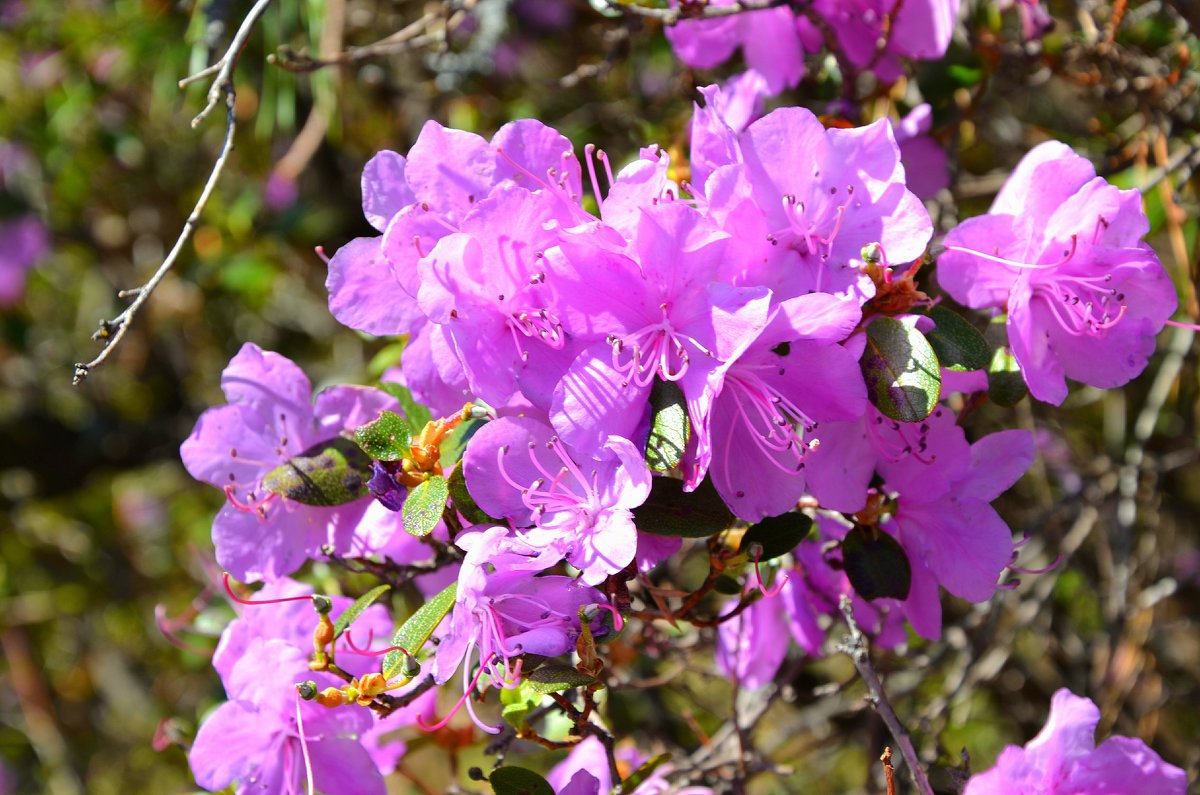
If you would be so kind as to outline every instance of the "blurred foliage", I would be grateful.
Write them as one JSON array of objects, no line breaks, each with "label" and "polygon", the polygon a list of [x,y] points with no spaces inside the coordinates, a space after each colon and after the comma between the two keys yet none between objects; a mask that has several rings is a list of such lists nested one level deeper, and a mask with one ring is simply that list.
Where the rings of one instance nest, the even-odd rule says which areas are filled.
[{"label": "blurred foliage", "polygon": [[[438,3],[394,0],[276,0],[242,56],[237,75],[240,133],[230,166],[189,248],[111,360],[78,389],[70,386],[71,362],[91,357],[96,321],[121,309],[115,292],[146,279],[173,243],[211,167],[224,131],[218,114],[194,131],[187,123],[204,102],[204,82],[181,91],[175,83],[221,53],[247,4],[227,0],[2,0],[0,9],[0,139],[25,148],[34,166],[5,187],[5,201],[36,211],[52,230],[53,251],[30,276],[25,301],[0,316],[0,649],[0,757],[20,792],[163,793],[193,790],[183,750],[201,716],[224,696],[204,654],[231,614],[212,594],[210,523],[221,496],[188,478],[177,449],[203,408],[220,401],[218,372],[245,340],[301,362],[316,384],[366,382],[397,356],[393,345],[346,330],[327,313],[319,245],[329,251],[370,230],[361,214],[357,175],[381,147],[405,152],[426,119],[487,134],[514,117],[535,116],[577,142],[603,145],[619,163],[656,141],[683,163],[693,89],[723,75],[680,70],[654,22],[600,17],[584,2],[482,0],[444,20],[445,40],[307,73],[269,65],[268,54],[318,53],[333,18],[345,24],[341,47],[368,45],[411,23]],[[1043,566],[1065,545],[1066,563],[979,607],[948,601],[945,643],[911,642],[911,656],[881,658],[896,702],[926,756],[950,765],[969,747],[974,769],[988,767],[1005,744],[1033,737],[1058,686],[1096,697],[1113,732],[1142,736],[1195,779],[1200,760],[1200,615],[1200,469],[1196,468],[1198,372],[1189,351],[1125,493],[1121,479],[1134,424],[1162,358],[1124,392],[1076,391],[1065,408],[984,406],[969,422],[973,435],[1015,424],[1040,428],[1042,455],[1032,474],[998,505],[1016,531],[1029,533],[1021,564]],[[1007,172],[1031,145],[1055,136],[1088,153],[1118,185],[1143,186],[1166,155],[1196,144],[1196,39],[1170,2],[1132,2],[1117,26],[1108,2],[1051,2],[1058,24],[1041,44],[1022,42],[1015,17],[981,0],[965,0],[966,31],[947,56],[890,89],[860,80],[861,122],[931,102],[937,137],[951,152],[956,181],[931,207],[941,229],[985,209]],[[795,664],[789,689],[755,729],[761,747],[791,772],[776,781],[790,792],[881,792],[875,758],[887,732],[864,705],[849,661],[838,656]],[[708,664],[689,657],[697,632],[674,636],[654,627],[637,651],[620,641],[609,652],[630,680],[664,676],[662,687],[608,693],[613,720],[636,735],[694,749],[726,721],[733,693]],[[1153,239],[1194,316],[1197,199],[1195,178],[1183,167],[1146,195]],[[432,792],[481,759],[477,748],[448,760],[439,737],[411,737],[405,776],[418,772]],[[802,86],[773,104],[804,104],[832,116],[852,115],[833,60],[817,60]],[[155,624],[156,604],[170,617],[197,612],[185,651],[169,645]],[[310,122],[322,130],[311,157],[291,150]],[[697,583],[704,573],[683,568],[672,579]],[[537,752],[528,766],[550,765],[554,755]]]}]

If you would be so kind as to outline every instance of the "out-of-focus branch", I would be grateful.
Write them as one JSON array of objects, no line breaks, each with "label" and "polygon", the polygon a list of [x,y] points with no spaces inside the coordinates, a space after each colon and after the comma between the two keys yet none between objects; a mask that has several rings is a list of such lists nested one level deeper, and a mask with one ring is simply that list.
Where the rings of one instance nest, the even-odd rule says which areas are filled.
[{"label": "out-of-focus branch", "polygon": [[792,0],[740,0],[731,4],[722,6],[713,6],[708,4],[707,0],[680,0],[679,5],[669,8],[656,8],[642,5],[637,2],[623,2],[619,0],[597,0],[594,4],[613,16],[622,15],[647,17],[659,20],[666,26],[676,25],[680,20],[695,19],[714,19],[749,12],[779,7],[793,4]]},{"label": "out-of-focus branch", "polygon": [[184,247],[191,237],[233,150],[236,130],[234,72],[239,57],[249,37],[271,0],[258,0],[241,23],[224,55],[210,67],[179,81],[180,88],[214,74],[214,79],[207,96],[207,103],[190,124],[196,128],[223,99],[226,106],[226,134],[220,151],[198,200],[171,249],[151,278],[143,286],[120,291],[118,298],[133,298],[132,303],[112,320],[102,319],[92,339],[103,343],[102,351],[91,362],[75,364],[73,382],[76,386],[109,356],[128,330],[135,315],[174,265]]},{"label": "out-of-focus branch", "polygon": [[868,689],[870,702],[893,736],[910,770],[911,775],[921,795],[933,795],[933,790],[908,733],[897,717],[888,699],[878,675],[871,664],[868,644],[854,617],[849,597],[843,594],[840,600],[840,609],[849,629],[849,634],[838,648],[850,657]]},{"label": "out-of-focus branch", "polygon": [[358,47],[350,47],[343,51],[315,58],[304,53],[298,53],[282,48],[279,53],[268,56],[268,62],[293,73],[312,72],[328,67],[348,64],[378,56],[383,56],[440,42],[444,39],[444,33],[435,32],[435,25],[441,18],[440,14],[430,12],[398,31],[372,44]]}]

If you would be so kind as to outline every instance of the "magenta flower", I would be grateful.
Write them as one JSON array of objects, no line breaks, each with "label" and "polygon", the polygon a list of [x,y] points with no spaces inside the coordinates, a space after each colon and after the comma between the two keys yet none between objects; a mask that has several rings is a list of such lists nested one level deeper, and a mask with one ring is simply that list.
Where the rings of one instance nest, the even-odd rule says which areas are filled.
[{"label": "magenta flower", "polygon": [[531,190],[547,189],[567,204],[577,207],[581,193],[581,168],[566,137],[534,120],[517,120],[502,127],[490,141],[472,133],[445,128],[433,121],[427,122],[406,158],[390,150],[378,153],[365,167],[362,179],[364,215],[383,237],[359,238],[342,247],[330,262],[328,285],[331,313],[347,326],[378,335],[408,334],[422,316],[415,302],[419,286],[417,266],[441,238],[457,230],[462,219],[498,185],[518,185]]},{"label": "magenta flower", "polygon": [[[547,774],[546,779],[557,795],[607,795],[617,782],[612,781],[607,754],[600,740],[592,736],[588,736],[575,745],[571,752]],[[697,786],[678,787],[670,784],[666,777],[672,767],[669,763],[660,766],[630,793],[632,795],[713,795],[711,788]],[[633,771],[648,758],[633,748],[623,747],[616,751],[618,763]]]},{"label": "magenta flower", "polygon": [[299,699],[293,683],[313,679],[321,687],[342,685],[335,677],[309,671],[305,654],[285,641],[255,639],[226,678],[227,701],[209,715],[199,729],[188,758],[197,784],[213,792],[234,785],[236,795],[300,795],[306,791],[309,766],[315,790],[353,795],[384,795],[386,788],[376,764],[357,739],[374,724],[368,711],[360,709],[331,709]]},{"label": "magenta flower", "polygon": [[494,406],[504,405],[521,384],[523,393],[537,404],[548,405],[553,387],[572,358],[565,331],[555,312],[553,281],[548,275],[543,253],[557,243],[559,225],[572,219],[558,199],[546,192],[532,193],[520,187],[499,186],[465,215],[457,232],[442,238],[420,265],[421,280],[417,300],[426,317],[444,329],[474,395]]},{"label": "magenta flower", "polygon": [[1138,793],[1161,795],[1184,795],[1187,788],[1187,776],[1184,770],[1166,763],[1139,738],[1110,737],[1096,747],[1094,736],[1101,712],[1092,701],[1061,689],[1054,694],[1049,717],[1041,732],[1024,747],[1010,746],[1005,749],[991,770],[973,776],[966,785],[963,795],[1131,795]]},{"label": "magenta flower", "polygon": [[504,417],[486,425],[471,440],[463,460],[467,484],[473,498],[490,515],[507,519],[520,530],[520,539],[541,550],[552,550],[581,571],[584,582],[592,586],[626,567],[634,558],[638,540],[630,509],[643,504],[651,489],[651,477],[640,451],[625,439],[611,436],[593,458],[570,451],[543,422],[527,417]]},{"label": "magenta flower", "polygon": [[28,272],[46,253],[49,246],[48,233],[44,224],[35,215],[25,215],[0,223],[0,307],[10,306],[18,301],[24,293]]},{"label": "magenta flower", "polygon": [[690,131],[691,184],[694,188],[702,189],[712,171],[723,165],[741,162],[739,136],[751,123],[761,116],[764,98],[768,93],[764,78],[756,72],[750,71],[731,78],[724,86],[712,85],[698,88],[701,99],[695,105]]},{"label": "magenta flower", "polygon": [[688,476],[698,482],[706,466],[721,497],[736,515],[751,522],[792,510],[805,489],[804,471],[809,448],[819,442],[818,422],[855,419],[867,409],[866,390],[856,357],[836,343],[853,331],[862,315],[858,305],[816,292],[780,303],[770,324],[746,351],[725,372],[723,383],[714,405],[711,426],[713,450],[710,466],[707,457],[696,455],[699,472]]},{"label": "magenta flower", "polygon": [[1034,460],[1035,448],[1032,435],[1023,429],[992,433],[971,445],[969,464],[959,473],[935,471],[942,460],[953,460],[954,438],[941,433],[931,435],[923,455],[934,462],[930,467],[912,456],[897,464],[884,463],[880,468],[887,492],[898,493],[896,511],[884,528],[894,533],[907,554],[912,571],[911,590],[903,608],[914,629],[925,638],[936,639],[941,635],[941,613],[939,585],[958,597],[974,603],[986,601],[995,593],[999,576],[1013,560],[1012,532],[990,503],[1022,476]]},{"label": "magenta flower", "polygon": [[692,425],[702,448],[707,445],[708,414],[722,369],[749,345],[766,324],[770,293],[764,288],[734,288],[718,282],[726,262],[727,238],[691,207],[678,202],[643,208],[631,248],[624,254],[588,240],[564,240],[554,257],[547,255],[560,297],[560,321],[585,346],[555,390],[551,422],[562,439],[580,452],[600,451],[611,435],[636,440],[644,417],[648,416],[650,392],[655,379],[677,382],[686,399]]},{"label": "magenta flower", "polygon": [[901,120],[893,125],[907,179],[907,187],[922,200],[933,198],[938,192],[949,185],[948,157],[942,145],[929,135],[932,124],[932,109],[926,102],[915,107]]},{"label": "magenta flower", "polygon": [[[470,717],[483,731],[498,732],[477,719],[469,695],[485,671],[493,685],[515,688],[520,677],[520,662],[513,659],[527,653],[551,658],[573,650],[580,631],[578,609],[587,605],[607,603],[601,592],[566,576],[533,576],[558,561],[555,555],[545,555],[512,535],[506,527],[491,527],[462,535],[454,542],[467,553],[459,573],[456,601],[436,653],[433,671],[437,683],[446,683],[461,664],[464,694],[458,705],[466,704]],[[471,680],[474,650],[479,652],[480,674]]]},{"label": "magenta flower", "polygon": [[[766,83],[770,94],[777,94],[798,84],[804,73],[804,56],[806,51],[817,51],[821,46],[821,34],[809,23],[786,7],[738,14],[710,20],[686,20],[666,29],[666,35],[680,60],[692,68],[709,69],[727,61],[740,46],[748,67],[762,76]],[[712,0],[711,6],[731,5],[733,0]]]},{"label": "magenta flower", "polygon": [[932,223],[921,201],[905,187],[905,175],[891,125],[884,119],[862,128],[827,130],[810,111],[789,106],[775,111],[750,125],[741,138],[741,149],[754,199],[765,215],[770,242],[782,252],[794,252],[804,281],[791,285],[783,297],[817,291],[865,299],[874,295],[874,284],[862,271],[863,266],[862,247],[877,242],[891,263],[908,263],[922,257],[932,234]]},{"label": "magenta flower", "polygon": [[1058,405],[1067,395],[1066,378],[1103,388],[1121,386],[1142,372],[1155,347],[1155,339],[1178,304],[1173,286],[1153,250],[1140,241],[1149,228],[1137,190],[1119,190],[1096,175],[1091,163],[1059,142],[1047,142],[1036,147],[1019,163],[986,215],[967,220],[948,235],[938,265],[939,284],[957,301],[973,308],[1006,311],[1009,344],[1034,398]]},{"label": "magenta flower", "polygon": [[311,383],[291,360],[247,342],[222,373],[222,387],[229,404],[206,410],[180,450],[184,465],[193,477],[225,490],[229,498],[213,522],[213,537],[218,563],[240,581],[275,580],[297,570],[308,558],[318,556],[323,544],[331,544],[339,554],[367,555],[383,548],[400,527],[400,517],[368,497],[333,507],[309,506],[269,492],[261,485],[266,474],[318,444],[339,438],[377,417],[381,410],[399,411],[397,401],[377,390],[348,386],[333,387],[320,393],[313,404]]},{"label": "magenta flower", "polygon": [[[903,73],[899,58],[934,59],[944,55],[951,40],[959,7],[959,0],[906,0],[899,6],[892,0],[816,0],[815,9],[835,31],[840,45],[852,63],[861,68],[868,67],[885,82],[892,82]],[[885,33],[885,19],[897,6],[899,10]],[[888,44],[881,53],[877,48],[881,39]]]}]

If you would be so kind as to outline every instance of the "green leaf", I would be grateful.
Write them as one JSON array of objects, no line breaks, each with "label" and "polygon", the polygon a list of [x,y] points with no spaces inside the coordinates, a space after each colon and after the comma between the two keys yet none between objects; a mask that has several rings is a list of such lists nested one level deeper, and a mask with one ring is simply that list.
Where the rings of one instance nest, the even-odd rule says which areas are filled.
[{"label": "green leaf", "polygon": [[672,756],[668,753],[663,753],[650,758],[644,762],[628,777],[621,782],[621,789],[623,793],[631,793],[649,778],[657,768],[669,761]]},{"label": "green leaf", "polygon": [[859,527],[848,533],[842,543],[843,566],[848,578],[858,594],[868,600],[886,598],[907,599],[911,586],[911,567],[906,554],[898,541],[883,531]]},{"label": "green leaf", "polygon": [[459,424],[442,443],[440,461],[443,469],[449,469],[461,460],[468,442],[488,421],[480,419],[469,419]]},{"label": "green leaf", "polygon": [[878,317],[867,327],[867,343],[860,362],[871,402],[886,416],[904,422],[919,422],[931,414],[940,399],[941,381],[938,360],[926,337],[915,327],[917,318],[911,317],[900,320],[889,317]]},{"label": "green leaf", "polygon": [[510,725],[518,729],[523,727],[527,718],[539,705],[544,699],[544,694],[537,692],[526,679],[514,688],[500,688],[500,702],[502,706],[502,717]]},{"label": "green leaf", "polygon": [[553,788],[542,776],[528,769],[512,766],[505,766],[497,769],[490,774],[489,781],[493,788],[495,795],[555,795]]},{"label": "green leaf", "polygon": [[[410,616],[396,632],[392,639],[392,645],[401,647],[415,657],[428,640],[437,626],[453,607],[455,602],[457,582],[448,586]],[[385,678],[390,681],[404,668],[405,655],[397,650],[388,653],[383,659],[382,672]]]},{"label": "green leaf", "polygon": [[355,602],[342,612],[334,623],[335,639],[341,636],[348,627],[370,606],[392,587],[386,583],[372,589],[358,598]]},{"label": "green leaf", "polygon": [[534,692],[545,694],[591,685],[597,681],[594,677],[579,671],[573,667],[565,665],[549,665],[538,668],[526,678]]},{"label": "green leaf", "polygon": [[443,476],[435,475],[410,490],[403,505],[402,518],[404,530],[413,536],[422,537],[432,532],[442,517],[449,494],[448,484]]},{"label": "green leaf", "polygon": [[1028,386],[1017,362],[1009,349],[1001,346],[996,351],[988,367],[988,394],[990,399],[999,406],[1010,407],[1021,401],[1028,393]]},{"label": "green leaf", "polygon": [[263,487],[273,493],[306,505],[326,507],[342,505],[367,495],[367,483],[371,476],[371,459],[351,440],[340,437],[314,445],[267,474],[262,481]]},{"label": "green leaf", "polygon": [[743,593],[743,587],[741,582],[735,578],[723,573],[715,579],[713,587],[716,592],[728,596],[737,596]]},{"label": "green leaf", "polygon": [[740,552],[749,555],[751,544],[760,544],[762,551],[760,561],[770,560],[786,554],[796,547],[809,533],[813,526],[813,520],[806,515],[798,512],[791,512],[779,516],[769,517],[750,527],[743,536],[739,548]]},{"label": "green leaf", "polygon": [[410,424],[410,427],[419,431],[433,418],[430,410],[416,402],[410,390],[403,385],[393,382],[381,382],[380,389],[393,397],[400,403],[404,414]]},{"label": "green leaf", "polygon": [[357,443],[364,452],[372,458],[382,461],[397,461],[410,456],[411,432],[403,417],[389,411],[381,411],[377,419],[356,429],[354,436]]},{"label": "green leaf", "polygon": [[652,420],[651,427],[645,450],[645,458],[650,470],[658,472],[667,472],[678,466],[681,461],[691,432],[690,419],[682,390],[676,382],[655,378],[650,397]]},{"label": "green leaf", "polygon": [[927,335],[927,339],[934,351],[941,367],[958,372],[968,372],[986,368],[991,358],[991,351],[983,335],[973,325],[960,315],[940,305],[933,307],[927,314],[936,324],[936,328]]},{"label": "green leaf", "polygon": [[635,525],[639,530],[658,535],[691,538],[701,538],[713,535],[726,529],[734,523],[735,519],[707,477],[694,492],[683,492],[683,481],[675,479],[658,477],[653,480],[651,493],[643,505],[633,509]]},{"label": "green leaf", "polygon": [[501,524],[502,521],[490,516],[479,507],[470,494],[465,482],[465,477],[461,460],[454,467],[448,479],[448,487],[450,500],[456,510],[472,524]]}]

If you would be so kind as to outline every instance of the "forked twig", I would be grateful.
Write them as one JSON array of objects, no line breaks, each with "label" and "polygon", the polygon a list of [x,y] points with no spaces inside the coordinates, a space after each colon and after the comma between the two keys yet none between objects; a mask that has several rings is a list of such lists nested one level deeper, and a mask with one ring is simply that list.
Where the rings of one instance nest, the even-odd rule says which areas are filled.
[{"label": "forked twig", "polygon": [[149,280],[142,286],[118,292],[118,298],[133,298],[132,302],[114,318],[101,320],[93,339],[102,343],[104,347],[91,362],[74,364],[73,384],[77,385],[87,378],[91,371],[105,361],[128,330],[135,315],[175,264],[182,250],[191,237],[233,150],[236,130],[235,99],[233,73],[240,55],[254,27],[272,0],[257,0],[239,27],[223,56],[211,66],[179,81],[180,88],[211,75],[215,75],[207,96],[207,103],[190,124],[196,128],[223,99],[226,106],[226,132],[222,147],[201,193],[172,248]]}]

